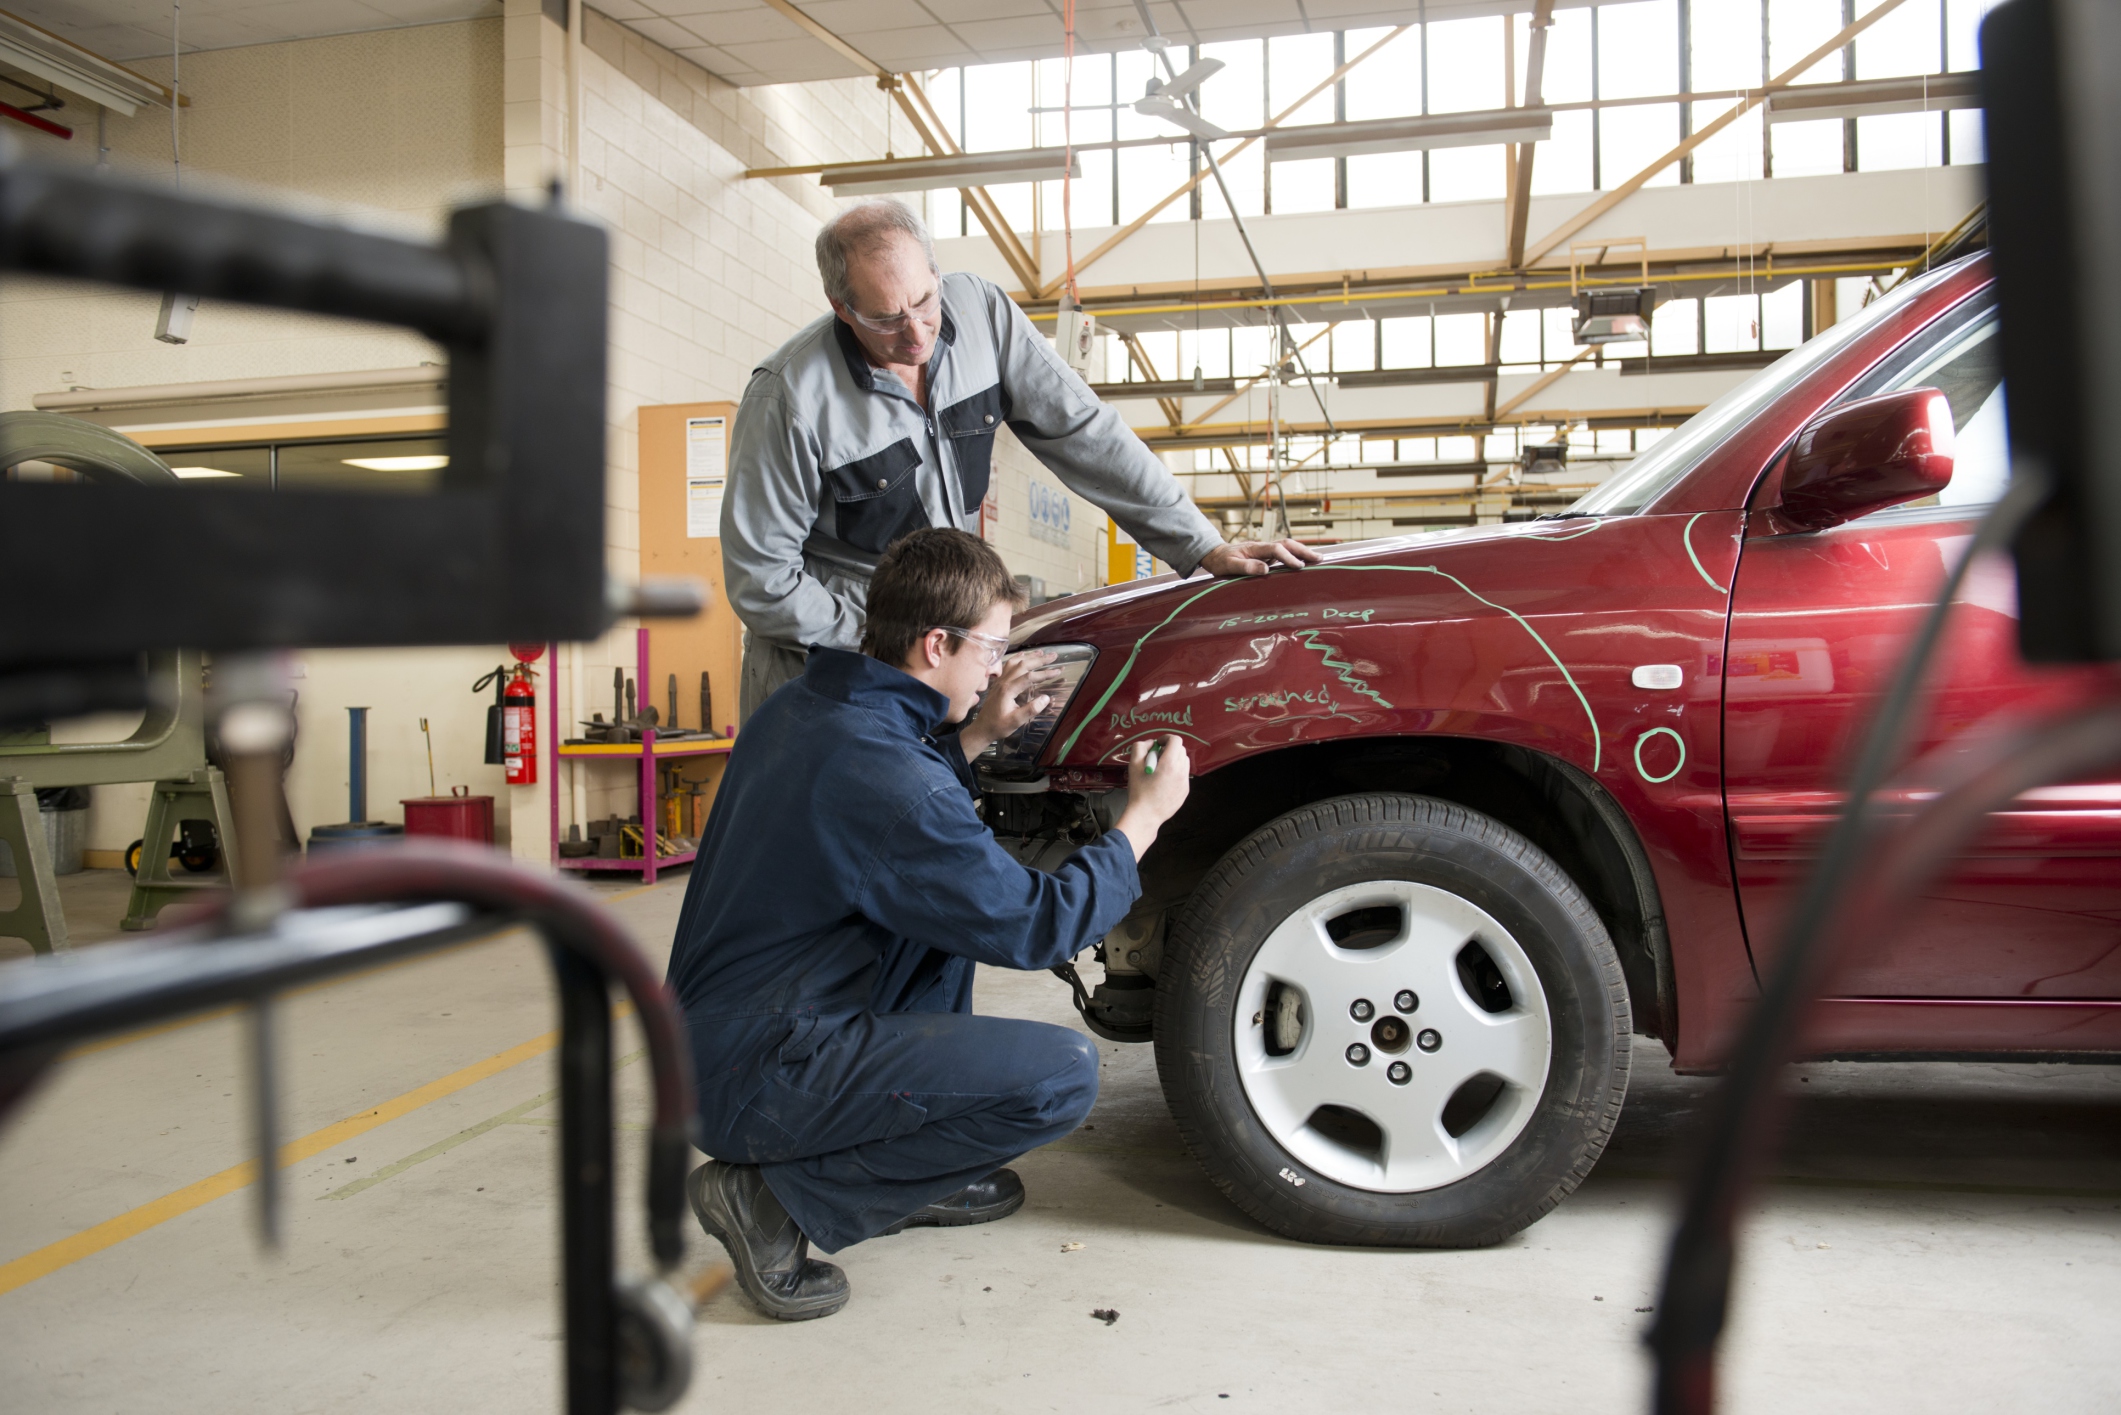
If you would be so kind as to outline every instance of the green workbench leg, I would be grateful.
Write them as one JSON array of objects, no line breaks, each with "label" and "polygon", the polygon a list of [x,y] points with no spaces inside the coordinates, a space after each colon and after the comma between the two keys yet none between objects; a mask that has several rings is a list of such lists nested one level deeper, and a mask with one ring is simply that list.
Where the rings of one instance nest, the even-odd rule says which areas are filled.
[{"label": "green workbench leg", "polygon": [[[203,889],[223,889],[241,885],[236,875],[233,819],[224,775],[218,768],[207,767],[184,778],[154,782],[142,837],[142,853],[122,928],[131,932],[151,929],[161,908]],[[172,875],[170,851],[182,819],[212,819],[219,839],[221,867],[226,877],[177,877]]]},{"label": "green workbench leg", "polygon": [[67,928],[59,898],[54,869],[34,787],[20,778],[0,778],[0,837],[11,849],[21,896],[15,909],[0,912],[0,936],[22,937],[40,954],[68,948]]}]

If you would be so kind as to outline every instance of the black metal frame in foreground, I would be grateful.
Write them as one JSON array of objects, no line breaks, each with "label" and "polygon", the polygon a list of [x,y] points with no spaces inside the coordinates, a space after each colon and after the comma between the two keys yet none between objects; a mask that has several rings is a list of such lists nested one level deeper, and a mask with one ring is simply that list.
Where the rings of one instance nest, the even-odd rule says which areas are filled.
[{"label": "black metal frame in foreground", "polygon": [[1878,821],[1874,797],[1904,752],[1926,670],[1968,562],[2008,543],[2016,553],[2021,650],[2030,661],[2117,661],[2121,652],[2121,455],[2102,420],[2121,381],[2121,181],[2121,100],[2109,79],[2121,50],[2121,11],[2108,0],[2010,0],[1985,18],[1981,31],[1992,241],[2002,311],[2002,359],[2012,401],[2013,483],[1948,579],[1869,728],[1843,811],[1781,930],[1780,948],[1730,1057],[1671,1245],[1650,1343],[1657,1356],[1655,1408],[1661,1415],[1705,1415],[1716,1405],[1716,1357],[1735,1260],[1735,1221],[1752,1176],[1773,1146],[1786,1100],[1777,1081],[1784,1061],[1801,1053],[1811,1000],[1829,992],[1848,959],[1906,918],[1907,907],[1973,838],[1988,814],[2035,787],[2081,778],[2121,760],[2121,679],[2066,712],[1973,742],[1936,796],[1894,829]]},{"label": "black metal frame in foreground", "polygon": [[[626,988],[648,1043],[654,1095],[647,1183],[647,1232],[659,1268],[674,1269],[683,1254],[684,1181],[693,1111],[691,1071],[679,1016],[662,982],[614,922],[578,888],[522,871],[486,850],[413,842],[324,857],[288,878],[292,911],[258,934],[229,933],[226,896],[180,922],[173,937],[0,966],[0,1118],[71,1044],[230,1002],[259,1007],[290,987],[451,946],[513,925],[534,928],[543,937],[561,996],[560,1173],[566,1352],[566,1409],[573,1415],[608,1415],[619,1408],[622,1382],[612,1142],[611,984]],[[274,1155],[269,1054],[260,1045],[260,1135]],[[260,1195],[271,1211],[278,1165],[260,1156]],[[690,1369],[687,1352],[664,1350],[648,1357]],[[684,1383],[665,1372],[658,1379],[671,1400]],[[412,905],[392,910],[346,911],[350,905]]]},{"label": "black metal frame in foreground", "polygon": [[0,268],[407,327],[432,339],[448,354],[449,463],[434,494],[398,496],[345,491],[253,493],[201,484],[158,486],[0,482],[0,602],[39,610],[0,616],[0,664],[130,662],[141,650],[450,644],[591,639],[612,622],[603,542],[608,238],[602,229],[558,210],[489,203],[455,211],[441,244],[410,241],[70,169],[15,160],[0,140]]}]

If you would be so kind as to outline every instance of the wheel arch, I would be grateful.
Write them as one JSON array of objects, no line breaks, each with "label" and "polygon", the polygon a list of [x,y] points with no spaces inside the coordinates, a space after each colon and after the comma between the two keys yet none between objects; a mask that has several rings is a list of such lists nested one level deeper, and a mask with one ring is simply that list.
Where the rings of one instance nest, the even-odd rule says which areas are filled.
[{"label": "wheel arch", "polygon": [[1647,853],[1625,811],[1591,776],[1558,758],[1517,746],[1482,739],[1426,736],[1352,739],[1303,744],[1245,758],[1197,779],[1185,808],[1166,826],[1142,867],[1143,903],[1152,907],[1179,908],[1227,850],[1275,816],[1329,797],[1364,791],[1403,791],[1451,802],[1492,817],[1530,839],[1562,868],[1584,893],[1606,927],[1624,969],[1637,1031],[1671,1045],[1676,1035],[1675,993],[1669,941],[1661,901]]}]

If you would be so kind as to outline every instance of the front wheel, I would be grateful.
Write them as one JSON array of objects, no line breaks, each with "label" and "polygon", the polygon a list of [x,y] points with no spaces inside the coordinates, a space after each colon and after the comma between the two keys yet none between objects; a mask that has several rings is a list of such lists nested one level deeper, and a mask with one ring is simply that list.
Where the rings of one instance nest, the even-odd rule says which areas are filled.
[{"label": "front wheel", "polygon": [[1631,1018],[1622,970],[1604,927],[1576,884],[1528,840],[1489,818],[1441,801],[1395,793],[1336,797],[1280,816],[1233,849],[1208,873],[1166,945],[1154,1029],[1160,1079],[1187,1142],[1215,1184],[1252,1217],[1290,1237],[1323,1243],[1453,1247],[1490,1245],[1534,1222],[1574,1189],[1595,1163],[1618,1118],[1627,1085]]}]

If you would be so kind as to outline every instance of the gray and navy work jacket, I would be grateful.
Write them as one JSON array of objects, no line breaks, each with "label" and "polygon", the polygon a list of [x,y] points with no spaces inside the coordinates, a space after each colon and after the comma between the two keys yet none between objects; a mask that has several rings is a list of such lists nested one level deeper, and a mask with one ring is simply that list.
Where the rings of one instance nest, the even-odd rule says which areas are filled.
[{"label": "gray and navy work jacket", "polygon": [[1105,510],[1144,547],[1186,574],[1223,539],[1158,459],[1110,406],[1098,400],[998,286],[973,274],[943,276],[940,334],[928,368],[928,409],[894,375],[870,365],[848,326],[831,314],[806,327],[755,370],[735,419],[721,526],[729,598],[752,634],[798,651],[810,645],[854,649],[860,639],[868,580],[881,553],[897,537],[927,526],[952,526],[977,532],[979,509],[990,487],[995,436],[1004,424],[1067,488]]}]

